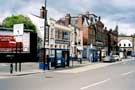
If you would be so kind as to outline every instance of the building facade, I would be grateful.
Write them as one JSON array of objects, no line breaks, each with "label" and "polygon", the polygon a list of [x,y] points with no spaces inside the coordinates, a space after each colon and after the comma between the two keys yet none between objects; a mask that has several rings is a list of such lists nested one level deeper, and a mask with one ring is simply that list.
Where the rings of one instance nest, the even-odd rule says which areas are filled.
[{"label": "building facade", "polygon": [[83,58],[85,58],[89,60],[90,62],[95,61],[93,62],[97,61],[101,61],[101,58],[107,55],[109,55],[113,52],[115,54],[116,54],[116,50],[118,39],[117,41],[118,35],[118,30],[110,30],[110,31],[105,27],[104,26],[104,25],[101,20],[101,17],[96,16],[95,14],[90,14],[89,12],[85,12],[87,13],[76,16],[73,17],[69,14],[68,13],[65,17],[65,21],[66,25],[72,24],[70,25],[75,25],[81,29],[83,33]]},{"label": "building facade", "polygon": [[78,27],[74,26],[70,26],[72,29],[71,34],[70,38],[71,36],[71,45],[70,43],[71,46],[70,51],[71,55],[69,55],[73,58],[77,58],[79,59],[77,60],[82,59],[82,57],[83,51],[82,53],[83,49],[83,42],[82,35],[83,37],[82,33],[82,29],[81,31]]},{"label": "building facade", "polygon": [[135,56],[134,51],[135,53],[134,49],[135,51],[134,46],[135,48],[135,42],[134,44],[135,40],[134,42],[135,38],[134,35],[129,36],[125,35],[119,35],[118,40],[118,44],[120,53],[122,58],[123,58],[127,56]]},{"label": "building facade", "polygon": [[[45,47],[46,53],[46,55],[49,55],[50,61],[54,63],[56,63],[52,65],[57,65],[61,63],[64,63],[61,65],[65,66],[65,65],[69,66],[69,62],[70,56],[69,58],[70,52],[70,44],[71,36],[70,38],[71,31],[71,27],[65,25],[51,18],[47,20],[47,24],[46,28],[45,37],[44,36],[44,16],[42,16],[44,12],[45,11],[41,9],[45,9],[42,7],[40,10],[40,16],[33,15],[29,15],[29,17],[35,25],[37,29],[37,33],[40,40],[40,41],[39,49],[44,49],[44,47]],[[45,50],[41,50],[41,54],[39,55],[43,56],[42,53]],[[44,40],[45,42],[45,46],[44,45]]]}]

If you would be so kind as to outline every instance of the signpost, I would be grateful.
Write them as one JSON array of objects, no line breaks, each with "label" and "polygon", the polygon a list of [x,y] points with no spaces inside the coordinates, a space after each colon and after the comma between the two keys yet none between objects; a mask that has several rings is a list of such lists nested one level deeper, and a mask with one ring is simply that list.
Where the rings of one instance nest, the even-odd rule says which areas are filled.
[{"label": "signpost", "polygon": [[[20,40],[20,35],[22,37],[22,41],[23,43],[23,38],[24,28],[24,24],[14,24],[13,29],[13,34],[16,38],[17,40],[19,38]],[[19,71],[21,71],[21,62],[19,62]],[[17,71],[17,62],[16,60],[15,67],[15,71]],[[19,49],[20,52],[18,53],[21,53],[21,45],[19,45],[20,49],[19,47],[20,51]],[[16,56],[17,54],[17,50],[18,46],[16,46]],[[17,44],[16,43],[16,45],[17,45]]]},{"label": "signpost", "polygon": [[22,36],[24,31],[24,24],[14,24],[13,29],[13,35],[16,36]]}]

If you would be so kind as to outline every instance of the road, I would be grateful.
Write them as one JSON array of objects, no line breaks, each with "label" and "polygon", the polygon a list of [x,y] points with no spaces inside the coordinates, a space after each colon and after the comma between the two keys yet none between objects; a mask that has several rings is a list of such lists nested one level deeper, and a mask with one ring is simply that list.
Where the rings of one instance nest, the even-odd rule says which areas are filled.
[{"label": "road", "polygon": [[132,61],[123,62],[100,68],[78,73],[66,73],[51,71],[47,71],[44,73],[35,74],[23,76],[16,76],[12,78],[0,79],[0,90],[134,90],[135,86],[135,60],[130,60]]}]

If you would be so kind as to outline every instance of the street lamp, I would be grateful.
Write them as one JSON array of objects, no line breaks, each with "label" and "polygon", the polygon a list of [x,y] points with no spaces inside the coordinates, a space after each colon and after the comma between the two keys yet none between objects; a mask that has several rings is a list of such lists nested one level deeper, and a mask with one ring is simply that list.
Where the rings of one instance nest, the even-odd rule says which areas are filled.
[{"label": "street lamp", "polygon": [[47,15],[46,4],[47,0],[45,0],[44,5],[45,5],[44,12],[44,47],[43,45],[44,49],[44,53],[43,57],[44,55],[43,60],[44,65],[43,70],[45,70],[45,65],[46,61],[45,63],[46,52],[45,43],[46,45],[45,41],[46,43],[46,27]]}]

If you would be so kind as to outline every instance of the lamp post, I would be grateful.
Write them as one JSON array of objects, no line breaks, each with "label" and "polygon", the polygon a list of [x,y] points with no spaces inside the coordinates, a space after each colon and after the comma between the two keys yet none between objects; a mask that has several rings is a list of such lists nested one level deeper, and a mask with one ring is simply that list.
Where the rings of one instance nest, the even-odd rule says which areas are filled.
[{"label": "lamp post", "polygon": [[45,45],[46,43],[46,27],[47,15],[46,4],[46,0],[45,0],[44,5],[45,5],[44,12],[44,47],[43,45],[44,49],[44,53],[43,57],[44,55],[43,59],[45,59],[43,61],[44,65],[43,70],[45,70],[45,65],[46,61],[45,63],[46,51]]}]

